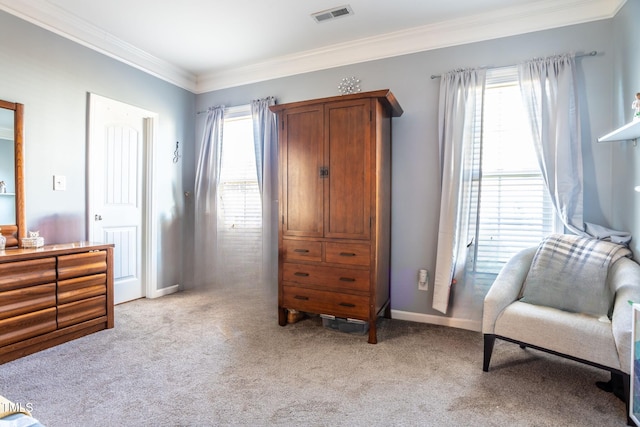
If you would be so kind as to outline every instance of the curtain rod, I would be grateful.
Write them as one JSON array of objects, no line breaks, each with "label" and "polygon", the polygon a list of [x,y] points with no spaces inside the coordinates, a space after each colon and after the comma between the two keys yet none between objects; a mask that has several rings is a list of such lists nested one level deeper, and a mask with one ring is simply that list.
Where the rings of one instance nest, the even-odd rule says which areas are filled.
[{"label": "curtain rod", "polygon": [[[244,112],[251,109],[251,102],[245,104],[228,107],[221,106],[224,108],[226,113],[232,114],[232,115],[240,112]],[[255,101],[270,100],[272,97],[275,103],[275,96],[270,96],[260,99],[255,99]],[[208,113],[208,110],[196,111],[197,115]]]},{"label": "curtain rod", "polygon": [[[224,108],[227,113],[233,114],[239,111],[242,111],[250,109],[250,104],[245,104],[243,105],[234,106],[228,107],[224,107]],[[201,111],[197,111],[197,115],[208,113],[208,110],[203,110]]]},{"label": "curtain rod", "polygon": [[[576,58],[581,57],[589,56],[593,56],[597,55],[598,52],[595,50],[585,54],[576,54],[575,56]],[[441,75],[431,75],[431,79],[441,78]],[[507,66],[495,67],[485,67],[488,68],[501,68],[509,66],[508,64]]]}]

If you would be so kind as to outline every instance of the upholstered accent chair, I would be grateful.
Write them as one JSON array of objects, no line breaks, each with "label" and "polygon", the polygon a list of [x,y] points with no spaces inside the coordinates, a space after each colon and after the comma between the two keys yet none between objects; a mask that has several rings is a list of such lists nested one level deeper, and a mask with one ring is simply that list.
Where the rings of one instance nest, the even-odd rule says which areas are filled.
[{"label": "upholstered accent chair", "polygon": [[[631,254],[626,247],[611,259],[590,258],[583,265],[577,264],[573,268],[579,276],[581,271],[590,276],[573,277],[572,268],[561,268],[562,272],[553,270],[559,268],[544,261],[542,245],[523,250],[511,258],[503,268],[485,297],[483,317],[484,353],[483,370],[488,373],[491,358],[496,338],[518,344],[523,348],[529,347],[597,367],[611,372],[612,380],[616,379],[623,384],[623,395],[618,394],[627,404],[627,423],[632,422],[628,414],[630,379],[632,314],[631,301],[640,303],[640,266],[630,258]],[[595,273],[589,270],[589,263],[596,264],[602,273]],[[547,244],[553,253],[558,245],[555,241]],[[550,282],[540,279],[540,275],[554,276]],[[571,236],[571,242],[575,242],[581,238]],[[564,235],[555,236],[562,240]]]}]

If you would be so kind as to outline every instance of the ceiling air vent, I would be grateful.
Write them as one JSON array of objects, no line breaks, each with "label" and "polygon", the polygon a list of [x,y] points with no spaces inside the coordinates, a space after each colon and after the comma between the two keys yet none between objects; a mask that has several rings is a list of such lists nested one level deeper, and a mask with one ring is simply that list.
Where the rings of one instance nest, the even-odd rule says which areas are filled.
[{"label": "ceiling air vent", "polygon": [[336,18],[352,15],[355,14],[349,5],[345,5],[331,9],[318,12],[311,14],[312,18],[318,23],[325,22],[332,20]]}]

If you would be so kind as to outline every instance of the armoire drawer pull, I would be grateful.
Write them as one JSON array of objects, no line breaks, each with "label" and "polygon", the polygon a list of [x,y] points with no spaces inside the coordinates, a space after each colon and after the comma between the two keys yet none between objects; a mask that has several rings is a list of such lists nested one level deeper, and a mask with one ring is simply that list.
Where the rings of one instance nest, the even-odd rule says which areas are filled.
[{"label": "armoire drawer pull", "polygon": [[339,255],[341,256],[348,257],[352,257],[356,256],[356,253],[348,252],[340,252]]},{"label": "armoire drawer pull", "polygon": [[309,275],[309,273],[303,272],[295,272],[294,274],[295,276],[304,277],[308,277]]},{"label": "armoire drawer pull", "polygon": [[301,253],[309,253],[309,250],[307,249],[294,249],[294,252]]},{"label": "armoire drawer pull", "polygon": [[340,277],[340,279],[338,280],[345,282],[354,282],[357,280],[354,278],[344,277]]},{"label": "armoire drawer pull", "polygon": [[351,303],[342,302],[337,305],[339,305],[345,307],[347,307],[352,308],[356,306],[355,304]]},{"label": "armoire drawer pull", "polygon": [[297,295],[296,296],[295,294],[294,299],[302,300],[306,300],[305,301],[309,300],[309,298],[305,296]]}]

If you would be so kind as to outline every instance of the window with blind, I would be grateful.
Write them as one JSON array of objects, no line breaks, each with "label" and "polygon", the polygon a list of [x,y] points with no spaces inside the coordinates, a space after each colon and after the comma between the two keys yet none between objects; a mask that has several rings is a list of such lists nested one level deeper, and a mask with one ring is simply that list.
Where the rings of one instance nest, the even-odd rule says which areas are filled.
[{"label": "window with blind", "polygon": [[218,217],[218,254],[222,261],[221,266],[227,282],[248,282],[259,279],[260,275],[262,248],[262,225],[261,202],[257,178],[253,139],[252,120],[249,108],[226,109],[224,119],[220,177],[218,185],[219,208]]},{"label": "window with blind", "polygon": [[497,274],[508,259],[521,249],[537,245],[544,237],[556,230],[555,212],[547,193],[539,167],[525,109],[521,97],[516,66],[488,70],[484,98],[482,121],[476,125],[475,151],[480,161],[474,167],[474,198],[479,198],[477,218],[472,219],[470,242],[474,242],[472,260],[473,271],[480,277],[484,275],[491,279]]}]

